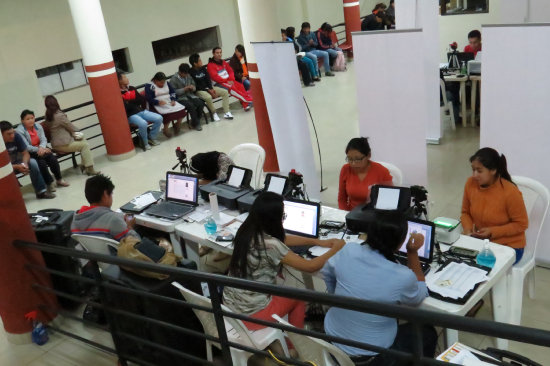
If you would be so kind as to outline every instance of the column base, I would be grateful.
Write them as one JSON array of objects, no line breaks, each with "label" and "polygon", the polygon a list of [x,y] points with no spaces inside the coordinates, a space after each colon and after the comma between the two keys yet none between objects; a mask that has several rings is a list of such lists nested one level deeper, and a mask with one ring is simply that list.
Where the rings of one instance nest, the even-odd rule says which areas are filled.
[{"label": "column base", "polygon": [[128,152],[120,154],[114,155],[107,155],[108,160],[113,161],[120,161],[128,159],[136,155],[136,153],[135,149]]},{"label": "column base", "polygon": [[10,344],[17,345],[22,345],[31,344],[32,342],[31,336],[31,332],[29,332],[21,334],[13,334],[9,333],[5,333],[7,339]]}]

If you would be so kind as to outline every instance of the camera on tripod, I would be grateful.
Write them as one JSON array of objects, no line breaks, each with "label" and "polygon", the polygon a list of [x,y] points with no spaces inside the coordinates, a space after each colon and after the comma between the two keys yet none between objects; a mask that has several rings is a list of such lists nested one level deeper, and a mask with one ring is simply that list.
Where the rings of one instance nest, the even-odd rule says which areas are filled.
[{"label": "camera on tripod", "polygon": [[427,190],[422,186],[415,185],[410,187],[411,195],[413,204],[412,209],[413,216],[421,219],[423,214],[426,219],[427,215],[427,210],[426,205],[428,197],[427,194]]},{"label": "camera on tripod", "polygon": [[298,199],[309,200],[309,199],[305,190],[305,185],[303,179],[303,175],[292,168],[288,175],[288,190],[285,196],[289,196],[293,198]]},{"label": "camera on tripod", "polygon": [[177,147],[175,151],[176,156],[178,160],[178,162],[174,167],[173,165],[172,170],[175,170],[178,166],[180,167],[180,171],[184,173],[189,174],[190,170],[189,165],[187,161],[187,153],[185,149],[181,149],[180,147]]}]

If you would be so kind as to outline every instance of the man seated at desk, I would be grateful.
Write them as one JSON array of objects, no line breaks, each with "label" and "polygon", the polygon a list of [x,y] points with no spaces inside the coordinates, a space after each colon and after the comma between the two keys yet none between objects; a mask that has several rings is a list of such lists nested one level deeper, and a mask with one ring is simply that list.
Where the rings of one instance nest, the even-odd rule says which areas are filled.
[{"label": "man seated at desk", "polygon": [[[399,250],[407,235],[408,223],[403,213],[394,212],[379,212],[367,232],[367,243],[346,245],[342,250],[327,261],[322,272],[329,293],[391,304],[399,304],[417,306],[429,295],[418,256],[418,249],[423,246],[424,238],[421,234],[411,233],[407,246],[408,268],[395,262],[394,253]],[[414,326],[407,323],[398,325],[397,321],[391,318],[332,307],[326,314],[324,325],[327,334],[405,352],[414,352]],[[396,360],[388,356],[348,346],[335,344],[349,355],[356,365],[397,365]],[[422,329],[423,356],[434,357],[437,340],[436,330],[430,325],[424,325]]]},{"label": "man seated at desk", "polygon": [[482,51],[481,32],[478,30],[473,30],[468,33],[468,38],[469,44],[464,47],[464,52],[473,53],[475,57],[479,51]]}]

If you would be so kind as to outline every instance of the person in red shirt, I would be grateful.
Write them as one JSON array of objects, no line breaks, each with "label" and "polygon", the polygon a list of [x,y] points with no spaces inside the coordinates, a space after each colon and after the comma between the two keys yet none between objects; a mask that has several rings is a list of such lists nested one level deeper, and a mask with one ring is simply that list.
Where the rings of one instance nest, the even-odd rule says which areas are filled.
[{"label": "person in red shirt", "polygon": [[213,57],[209,59],[209,62],[207,66],[207,70],[211,80],[215,82],[217,86],[227,89],[230,94],[240,100],[245,111],[249,111],[252,106],[252,98],[249,92],[245,88],[243,84],[235,80],[234,72],[230,65],[226,61],[222,59],[222,51],[220,47],[215,47],[212,51]]},{"label": "person in red shirt", "polygon": [[378,184],[389,185],[393,185],[392,181],[393,179],[387,168],[380,164],[370,160],[371,156],[371,149],[367,137],[352,138],[345,149],[347,163],[341,169],[339,182],[338,203],[339,209],[350,211],[355,207],[366,202],[370,196],[370,186]]},{"label": "person in red shirt", "polygon": [[481,34],[479,30],[473,30],[469,32],[468,37],[469,45],[464,46],[464,52],[474,53],[474,57],[478,54],[476,53],[482,50]]}]

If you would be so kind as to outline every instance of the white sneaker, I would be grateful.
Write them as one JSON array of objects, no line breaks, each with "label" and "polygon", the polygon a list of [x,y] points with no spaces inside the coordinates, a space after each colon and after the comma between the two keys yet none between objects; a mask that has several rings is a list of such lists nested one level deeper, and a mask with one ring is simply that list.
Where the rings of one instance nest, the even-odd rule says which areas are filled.
[{"label": "white sneaker", "polygon": [[234,118],[232,114],[230,113],[232,112],[228,112],[224,114],[224,119],[232,120]]},{"label": "white sneaker", "polygon": [[161,144],[160,143],[159,141],[155,139],[149,138],[149,144],[153,146],[157,146]]},{"label": "white sneaker", "polygon": [[220,119],[217,113],[214,113],[213,116],[214,121],[220,121]]},{"label": "white sneaker", "polygon": [[151,150],[152,146],[151,148],[151,145],[147,144],[146,146],[145,144],[145,150]]}]

